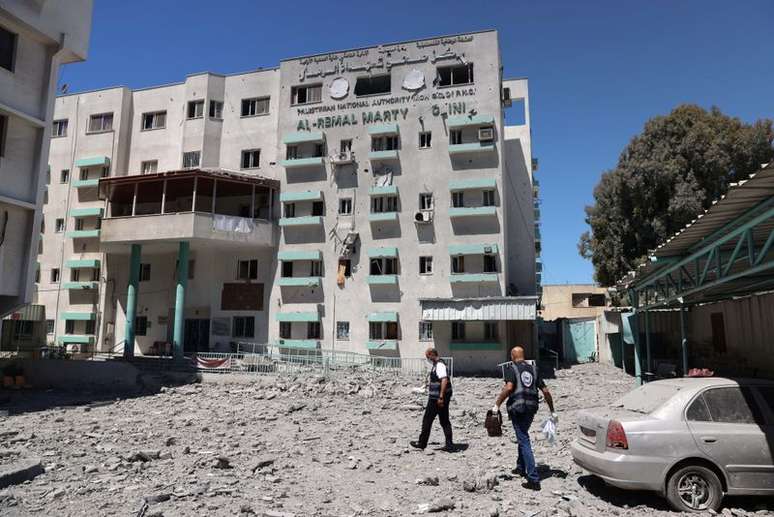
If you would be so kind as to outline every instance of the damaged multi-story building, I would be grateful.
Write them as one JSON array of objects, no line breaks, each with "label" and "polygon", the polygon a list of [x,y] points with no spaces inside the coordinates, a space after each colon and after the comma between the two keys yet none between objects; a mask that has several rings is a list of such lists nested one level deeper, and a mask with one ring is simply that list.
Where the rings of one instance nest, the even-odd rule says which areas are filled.
[{"label": "damaged multi-story building", "polygon": [[230,75],[198,72],[179,83],[134,90],[117,87],[57,97],[54,118],[69,129],[53,138],[36,302],[45,306],[50,340],[76,351],[123,351],[128,355],[179,355],[209,351],[229,351],[253,343],[283,352],[324,350],[397,357],[420,357],[429,345],[454,358],[456,369],[479,370],[504,361],[510,344],[536,345],[535,317],[539,275],[536,265],[537,233],[527,80],[504,80],[497,31],[486,31],[286,59],[277,67]]}]

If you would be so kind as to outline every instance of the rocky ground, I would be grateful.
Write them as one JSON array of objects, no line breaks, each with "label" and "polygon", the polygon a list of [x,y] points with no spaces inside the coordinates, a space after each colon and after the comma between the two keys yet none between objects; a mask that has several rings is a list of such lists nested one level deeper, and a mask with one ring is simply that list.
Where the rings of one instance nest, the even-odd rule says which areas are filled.
[{"label": "rocky ground", "polygon": [[[165,389],[154,395],[105,399],[99,393],[0,392],[0,408],[11,415],[0,418],[0,468],[22,458],[39,458],[45,471],[30,481],[0,490],[0,515],[232,516],[397,516],[436,511],[455,516],[673,515],[663,500],[652,494],[627,492],[611,488],[580,470],[571,460],[569,445],[575,434],[575,416],[578,409],[607,404],[633,387],[632,379],[609,367],[591,364],[558,371],[555,379],[548,380],[560,415],[558,442],[553,446],[541,439],[538,426],[549,414],[542,405],[532,433],[544,487],[538,494],[521,488],[521,480],[510,475],[517,455],[512,428],[499,438],[489,438],[482,421],[502,383],[498,379],[456,378],[451,412],[456,441],[465,449],[453,454],[438,451],[443,437],[436,423],[426,452],[412,450],[407,443],[418,436],[424,398],[413,391],[421,380],[360,374],[328,379],[257,376],[233,382],[226,379]],[[769,514],[774,505],[771,499],[729,499],[724,515]]]}]

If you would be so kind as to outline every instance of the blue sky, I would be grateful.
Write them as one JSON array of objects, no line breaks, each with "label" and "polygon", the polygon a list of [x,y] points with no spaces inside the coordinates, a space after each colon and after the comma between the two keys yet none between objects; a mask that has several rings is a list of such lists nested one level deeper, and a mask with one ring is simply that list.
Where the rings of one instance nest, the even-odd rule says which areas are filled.
[{"label": "blue sky", "polygon": [[64,68],[62,78],[72,92],[118,85],[134,88],[181,81],[187,74],[202,71],[230,73],[277,65],[282,58],[416,38],[493,28],[499,29],[502,58],[506,77],[529,77],[534,155],[539,158],[542,195],[544,283],[591,282],[593,267],[576,253],[577,238],[586,229],[583,207],[592,201],[592,190],[602,172],[614,166],[621,150],[651,116],[666,113],[682,102],[709,105],[749,122],[762,117],[774,118],[774,1],[770,0],[640,0],[470,1],[423,2],[394,0],[390,2],[318,1],[270,2],[254,0],[117,1],[96,0],[89,61]]}]

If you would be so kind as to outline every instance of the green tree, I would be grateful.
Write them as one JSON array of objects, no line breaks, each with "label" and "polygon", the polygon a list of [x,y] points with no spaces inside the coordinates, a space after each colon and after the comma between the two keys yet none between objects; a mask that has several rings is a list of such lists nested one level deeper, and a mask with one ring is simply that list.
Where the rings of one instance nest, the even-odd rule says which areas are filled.
[{"label": "green tree", "polygon": [[647,121],[641,134],[634,137],[622,152],[615,168],[604,173],[594,191],[595,204],[586,207],[586,222],[591,228],[581,236],[578,246],[580,254],[593,262],[596,281],[605,286],[612,285],[644,260],[648,252],[691,221],[727,190],[729,184],[746,178],[763,164],[774,159],[772,120],[764,119],[748,124],[723,114],[715,107],[708,111],[696,105],[680,105],[668,115],[655,117]]}]

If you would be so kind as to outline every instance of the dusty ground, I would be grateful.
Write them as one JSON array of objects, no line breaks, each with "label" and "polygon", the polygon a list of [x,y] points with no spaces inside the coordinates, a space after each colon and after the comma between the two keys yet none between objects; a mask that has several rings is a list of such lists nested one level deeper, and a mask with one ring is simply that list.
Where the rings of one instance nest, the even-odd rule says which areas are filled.
[{"label": "dusty ground", "polygon": [[[502,384],[497,379],[457,378],[451,409],[456,441],[468,447],[454,455],[431,449],[441,446],[442,435],[436,422],[428,452],[410,450],[408,441],[418,436],[424,398],[412,392],[420,380],[356,376],[336,379],[251,377],[251,383],[220,382],[169,388],[159,394],[94,402],[104,394],[0,393],[0,409],[10,410],[10,417],[0,417],[0,465],[22,456],[41,458],[46,472],[32,481],[0,491],[0,515],[82,515],[157,516],[198,515],[331,516],[393,516],[417,514],[427,503],[453,502],[454,508],[442,513],[457,516],[672,515],[658,496],[611,489],[573,465],[569,452],[577,409],[609,403],[634,386],[631,379],[612,368],[591,364],[557,372],[557,378],[548,380],[560,415],[558,443],[553,447],[541,441],[538,424],[549,414],[543,404],[532,432],[543,481],[540,494],[521,489],[521,480],[510,475],[516,459],[516,447],[510,427],[501,438],[488,438],[481,421]],[[728,500],[726,515],[769,514],[774,505],[771,499]]]}]

